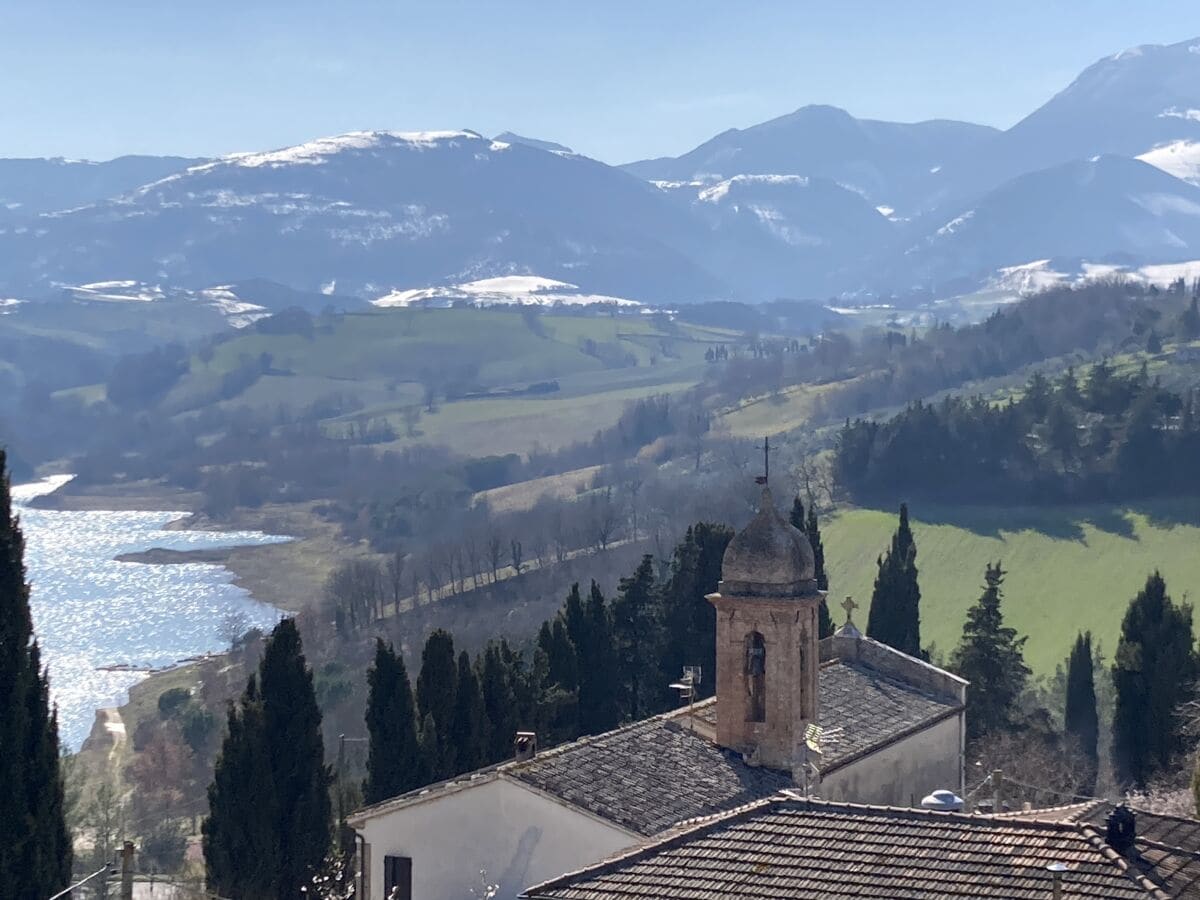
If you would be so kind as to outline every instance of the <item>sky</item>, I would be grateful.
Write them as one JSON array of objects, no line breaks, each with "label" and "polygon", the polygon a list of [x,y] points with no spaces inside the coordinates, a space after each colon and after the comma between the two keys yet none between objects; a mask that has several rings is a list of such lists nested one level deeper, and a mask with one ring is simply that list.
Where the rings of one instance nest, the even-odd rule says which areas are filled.
[{"label": "sky", "polygon": [[559,142],[609,163],[680,153],[731,127],[745,127],[815,102],[841,106],[857,116],[905,121],[955,117],[1006,128],[1037,107],[1098,58],[1141,43],[1172,43],[1200,36],[1200,3],[1188,0],[1004,0],[872,0],[763,2],[518,0],[415,2],[392,0],[0,0],[0,155],[104,159],[130,153],[206,156],[285,146],[323,135],[363,129],[418,130],[468,128],[490,136],[505,130]]}]

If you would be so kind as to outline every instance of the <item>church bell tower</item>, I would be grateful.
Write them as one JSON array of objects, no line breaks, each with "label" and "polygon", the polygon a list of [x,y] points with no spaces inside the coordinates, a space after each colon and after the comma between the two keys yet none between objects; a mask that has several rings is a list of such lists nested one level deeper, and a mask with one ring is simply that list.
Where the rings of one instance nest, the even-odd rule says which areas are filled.
[{"label": "church bell tower", "polygon": [[774,506],[769,490],[764,487],[758,513],[746,528],[732,539],[722,559],[722,581],[707,599],[715,606],[717,623],[716,684],[717,708],[716,743],[743,753],[750,762],[787,771],[802,763],[805,729],[818,718],[818,608],[824,594],[816,588],[814,555],[806,535],[788,522]]}]

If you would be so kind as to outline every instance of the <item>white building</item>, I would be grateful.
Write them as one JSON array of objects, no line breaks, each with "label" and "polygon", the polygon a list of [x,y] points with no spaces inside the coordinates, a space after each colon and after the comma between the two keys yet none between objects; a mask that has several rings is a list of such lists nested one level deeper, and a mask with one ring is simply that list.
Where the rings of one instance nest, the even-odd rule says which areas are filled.
[{"label": "white building", "polygon": [[[966,681],[862,636],[849,620],[834,636],[817,643],[812,605],[822,596],[814,589],[812,552],[805,537],[781,518],[766,492],[756,519],[732,541],[723,561],[723,582],[711,599],[722,612],[716,676],[717,696],[694,706],[645,720],[366,807],[348,818],[361,840],[361,897],[383,900],[395,886],[404,900],[457,900],[484,895],[484,885],[498,885],[497,900],[515,898],[526,887],[587,866],[624,849],[644,843],[679,822],[724,811],[791,787],[831,800],[913,807],[935,788],[962,790]],[[817,753],[804,738],[818,721],[825,733]]]}]

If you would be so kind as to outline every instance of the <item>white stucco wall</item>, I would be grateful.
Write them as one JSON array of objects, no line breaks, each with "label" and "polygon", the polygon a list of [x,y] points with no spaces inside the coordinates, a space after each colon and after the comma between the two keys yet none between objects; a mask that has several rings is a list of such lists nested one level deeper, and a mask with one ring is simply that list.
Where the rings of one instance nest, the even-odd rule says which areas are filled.
[{"label": "white stucco wall", "polygon": [[819,787],[812,792],[822,799],[903,807],[918,806],[922,798],[935,790],[945,788],[962,794],[962,712],[847,765],[823,777]]},{"label": "white stucco wall", "polygon": [[562,804],[520,784],[502,778],[440,794],[393,811],[382,813],[357,827],[368,848],[369,900],[383,900],[384,857],[392,854],[412,858],[413,900],[467,900],[481,894],[481,870],[485,870],[487,883],[501,885],[496,900],[514,900],[524,888],[600,860],[638,842],[637,836]]}]

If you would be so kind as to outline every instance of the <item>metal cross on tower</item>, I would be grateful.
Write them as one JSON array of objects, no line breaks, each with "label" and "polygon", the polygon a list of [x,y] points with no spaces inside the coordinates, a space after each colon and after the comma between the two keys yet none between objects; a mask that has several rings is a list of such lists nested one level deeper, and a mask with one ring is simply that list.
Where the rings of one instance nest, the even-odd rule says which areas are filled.
[{"label": "metal cross on tower", "polygon": [[756,477],[755,480],[756,484],[766,486],[769,481],[769,437],[764,437],[763,445],[764,463],[763,475]]}]

